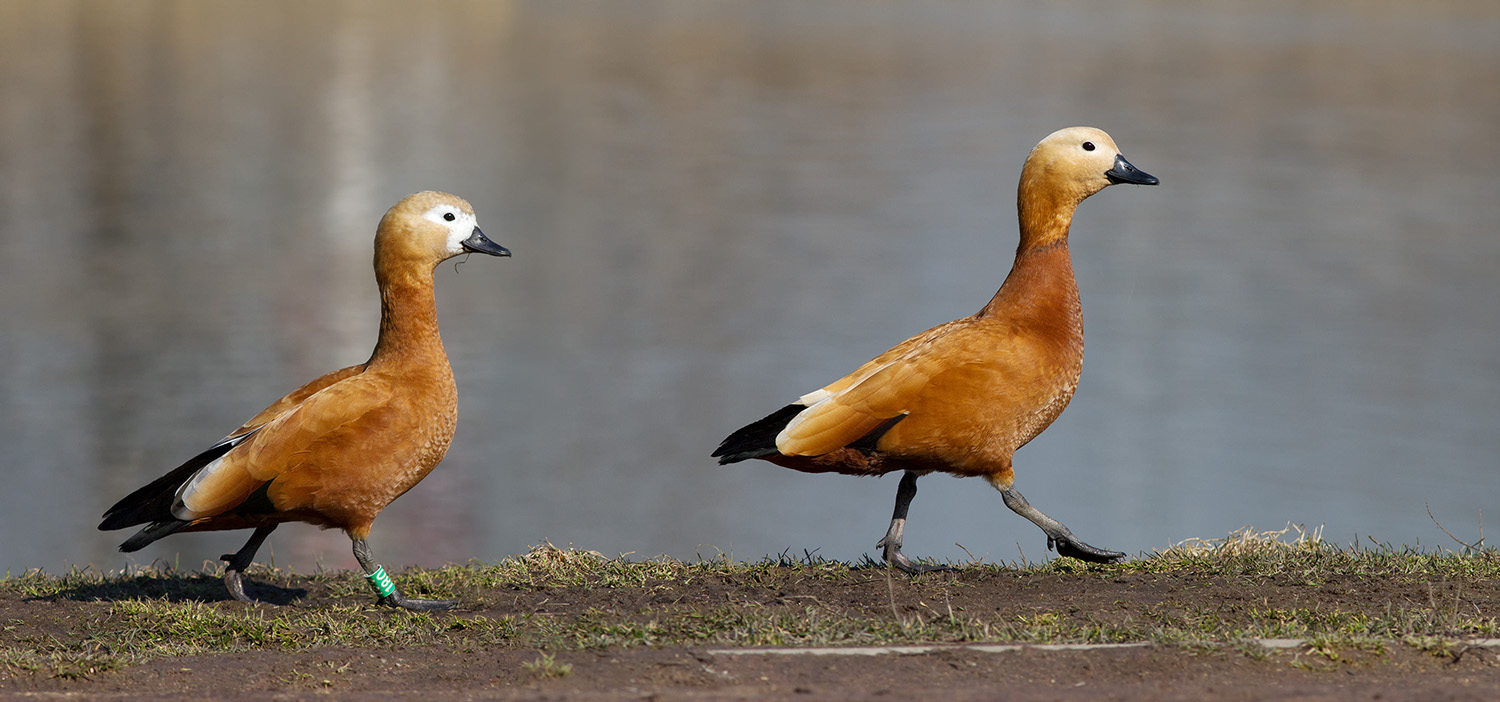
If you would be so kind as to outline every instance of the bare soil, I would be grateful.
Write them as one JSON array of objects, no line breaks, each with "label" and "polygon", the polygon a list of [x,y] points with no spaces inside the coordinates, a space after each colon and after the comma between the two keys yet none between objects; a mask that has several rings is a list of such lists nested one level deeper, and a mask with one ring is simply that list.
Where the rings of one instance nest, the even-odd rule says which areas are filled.
[{"label": "bare soil", "polygon": [[[1006,652],[980,652],[956,644],[921,654],[845,655],[732,655],[721,652],[733,644],[549,648],[556,676],[538,670],[542,651],[528,645],[324,648],[289,650],[244,646],[230,653],[157,659],[109,670],[57,674],[0,669],[0,698],[160,699],[507,700],[1005,699],[1026,700],[1500,700],[1500,649],[1461,644],[1437,649],[1391,640],[1383,645],[1322,648],[1309,644],[1271,653],[1245,643],[1206,644],[1152,643],[1141,647],[1051,651],[1033,646]],[[1491,616],[1500,609],[1500,585],[1494,582],[1434,583],[1396,577],[1344,576],[1303,583],[1294,577],[1230,578],[1193,574],[1025,573],[972,569],[913,578],[870,568],[832,579],[808,578],[793,569],[771,568],[740,578],[699,578],[686,585],[663,582],[615,588],[505,588],[461,593],[465,604],[457,611],[436,615],[453,620],[527,615],[570,619],[604,611],[636,617],[689,617],[726,606],[775,607],[894,619],[957,617],[1003,620],[1060,613],[1108,626],[1168,617],[1212,616],[1231,619],[1270,609],[1377,614],[1448,604]],[[0,593],[0,636],[43,635],[60,639],[87,635],[89,627],[107,627],[112,597],[84,588],[41,599]],[[315,608],[358,601],[334,594],[325,579],[287,576],[259,586],[258,595],[276,604],[243,605],[212,594],[193,596],[216,608]],[[349,616],[389,617],[387,610],[370,609]],[[199,576],[204,593],[212,593],[213,579]],[[142,590],[135,597],[161,597]]]}]

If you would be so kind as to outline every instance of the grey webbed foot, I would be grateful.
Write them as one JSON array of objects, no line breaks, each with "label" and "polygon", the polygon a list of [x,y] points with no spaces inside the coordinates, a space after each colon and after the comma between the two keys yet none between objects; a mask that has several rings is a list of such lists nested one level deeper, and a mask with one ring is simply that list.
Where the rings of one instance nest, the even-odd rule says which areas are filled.
[{"label": "grey webbed foot", "polygon": [[229,594],[238,602],[253,603],[257,601],[247,594],[244,587],[243,573],[251,564],[257,550],[277,525],[257,527],[245,544],[237,553],[221,555],[221,560],[226,562],[224,581]]},{"label": "grey webbed foot", "polygon": [[377,605],[398,607],[415,611],[439,611],[451,609],[460,603],[456,600],[431,600],[405,597],[400,591],[381,566],[374,559],[365,540],[353,541],[353,552],[378,596]]},{"label": "grey webbed foot", "polygon": [[1047,545],[1049,550],[1055,550],[1060,555],[1097,563],[1111,563],[1125,558],[1126,554],[1122,552],[1103,550],[1086,544],[1073,535],[1065,525],[1049,517],[1033,506],[1014,488],[1001,488],[1000,491],[1007,507],[1035,524],[1045,532],[1048,538]]},{"label": "grey webbed foot", "polygon": [[952,567],[937,565],[923,565],[915,563],[901,552],[904,533],[904,527],[910,504],[917,491],[916,485],[917,473],[910,471],[905,471],[899,485],[891,523],[885,536],[875,545],[881,549],[884,560],[889,564],[907,573],[920,574],[931,572],[954,571]]},{"label": "grey webbed foot", "polygon": [[1048,535],[1048,549],[1056,551],[1060,555],[1097,563],[1111,563],[1127,558],[1124,552],[1111,551],[1097,548],[1083,542],[1065,530],[1061,536]]},{"label": "grey webbed foot", "polygon": [[[226,569],[224,576],[224,582],[229,593],[235,600],[247,603],[257,602],[245,592],[242,575],[242,571],[231,569]],[[233,554],[227,554],[221,559],[228,561]]]},{"label": "grey webbed foot", "polygon": [[945,565],[925,565],[916,563],[901,552],[901,542],[898,538],[894,540],[889,533],[877,543],[876,547],[882,549],[883,559],[890,565],[906,573],[917,575],[932,572],[947,572],[956,571],[956,569]]},{"label": "grey webbed foot", "polygon": [[455,608],[460,602],[456,600],[431,600],[405,597],[398,591],[391,595],[383,596],[377,600],[377,605],[388,606],[393,606],[415,611],[443,611]]}]

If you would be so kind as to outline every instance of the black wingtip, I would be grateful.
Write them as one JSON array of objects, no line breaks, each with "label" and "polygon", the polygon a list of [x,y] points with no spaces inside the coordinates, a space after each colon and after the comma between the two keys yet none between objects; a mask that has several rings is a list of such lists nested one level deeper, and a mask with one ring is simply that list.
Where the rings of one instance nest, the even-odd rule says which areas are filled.
[{"label": "black wingtip", "polygon": [[723,465],[778,453],[775,443],[776,437],[794,417],[807,409],[806,405],[792,403],[755,422],[740,428],[724,439],[711,456],[719,458],[719,464]]},{"label": "black wingtip", "polygon": [[774,449],[763,449],[761,450],[744,452],[729,454],[721,454],[716,452],[713,456],[718,458],[718,465],[726,465],[756,458],[778,454],[779,452]]},{"label": "black wingtip", "polygon": [[117,502],[106,511],[98,528],[102,531],[109,531],[152,522],[172,521],[171,509],[177,489],[191,478],[198,470],[224,455],[260,430],[258,426],[249,432],[223,440],[177,467],[165,475],[134,491]]},{"label": "black wingtip", "polygon": [[126,553],[137,551],[155,541],[178,531],[188,526],[192,522],[179,520],[155,522],[142,529],[120,545],[119,550]]}]

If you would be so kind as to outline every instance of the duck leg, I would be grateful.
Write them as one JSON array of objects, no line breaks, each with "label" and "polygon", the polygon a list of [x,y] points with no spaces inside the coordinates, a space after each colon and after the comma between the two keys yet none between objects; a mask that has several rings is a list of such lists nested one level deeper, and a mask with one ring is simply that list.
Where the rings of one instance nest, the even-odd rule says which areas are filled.
[{"label": "duck leg", "polygon": [[410,598],[405,597],[386,573],[383,567],[374,560],[367,543],[363,538],[353,542],[353,552],[378,596],[377,604],[401,607],[407,609],[421,611],[446,610],[458,605],[457,600],[430,600]]},{"label": "duck leg", "polygon": [[1126,558],[1126,553],[1100,549],[1086,544],[1073,535],[1065,525],[1049,517],[1033,506],[1014,488],[1001,488],[1000,491],[1007,507],[1037,525],[1048,535],[1048,550],[1054,549],[1060,555],[1098,563],[1110,563]]},{"label": "duck leg", "polygon": [[910,503],[917,492],[916,481],[919,475],[912,471],[905,471],[899,483],[892,520],[885,536],[875,545],[883,550],[883,557],[886,562],[907,573],[916,574],[937,571],[950,571],[954,569],[946,566],[927,566],[914,563],[901,552],[904,534],[904,528]]},{"label": "duck leg", "polygon": [[233,554],[223,554],[220,559],[227,562],[224,578],[225,585],[233,598],[241,602],[252,603],[256,601],[247,595],[244,589],[242,577],[243,572],[252,562],[256,552],[277,525],[272,524],[268,526],[257,527],[245,544],[239,551]]}]

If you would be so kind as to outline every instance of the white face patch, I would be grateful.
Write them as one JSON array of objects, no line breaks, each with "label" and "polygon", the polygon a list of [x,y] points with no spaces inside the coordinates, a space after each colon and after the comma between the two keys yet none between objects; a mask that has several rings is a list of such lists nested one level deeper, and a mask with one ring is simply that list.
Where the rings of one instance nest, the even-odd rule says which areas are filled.
[{"label": "white face patch", "polygon": [[471,235],[477,226],[477,218],[472,214],[466,213],[456,206],[448,204],[443,204],[431,208],[422,216],[426,219],[442,226],[448,231],[446,250],[451,256],[466,252],[461,243]]}]

